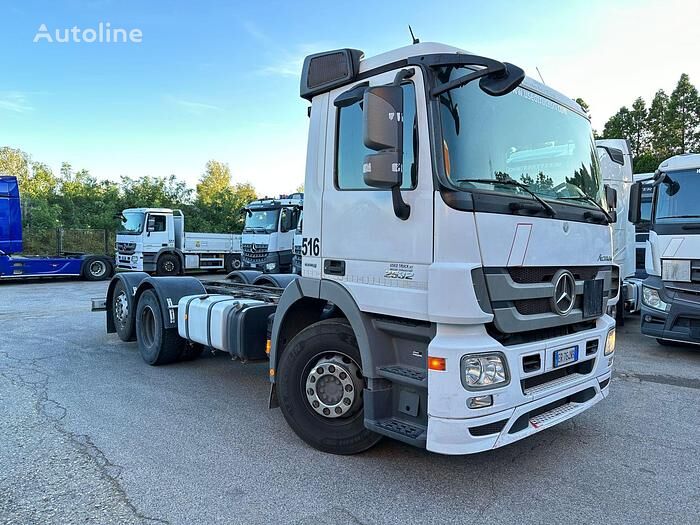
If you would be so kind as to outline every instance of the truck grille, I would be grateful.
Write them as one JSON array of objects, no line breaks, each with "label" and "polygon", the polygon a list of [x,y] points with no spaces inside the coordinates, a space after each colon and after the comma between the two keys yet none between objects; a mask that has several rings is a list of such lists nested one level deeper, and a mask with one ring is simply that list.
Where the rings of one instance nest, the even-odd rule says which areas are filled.
[{"label": "truck grille", "polygon": [[258,262],[263,260],[267,258],[268,254],[268,245],[262,244],[246,243],[241,245],[243,259],[248,262]]},{"label": "truck grille", "polygon": [[136,247],[136,243],[130,242],[117,242],[117,250],[119,254],[128,255],[134,254]]},{"label": "truck grille", "polygon": [[[613,268],[610,264],[605,266],[573,266],[566,268],[574,277],[576,284],[576,295],[573,307],[568,314],[560,315],[553,309],[554,277],[562,267],[530,267],[484,268],[484,275],[494,317],[493,324],[497,331],[504,334],[522,333],[573,325],[594,317],[596,311],[604,311],[605,301],[617,294]],[[598,305],[597,299],[584,305],[584,289],[587,281],[603,280],[603,305]],[[590,295],[588,299],[595,298],[595,295]]]}]

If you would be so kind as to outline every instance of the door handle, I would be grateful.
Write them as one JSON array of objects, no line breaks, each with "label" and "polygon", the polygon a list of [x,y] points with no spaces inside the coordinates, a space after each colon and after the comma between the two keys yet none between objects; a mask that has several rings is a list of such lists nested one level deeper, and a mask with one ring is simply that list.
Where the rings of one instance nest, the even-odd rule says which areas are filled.
[{"label": "door handle", "polygon": [[324,273],[328,275],[345,276],[345,261],[339,260],[334,260],[326,259],[324,262]]}]

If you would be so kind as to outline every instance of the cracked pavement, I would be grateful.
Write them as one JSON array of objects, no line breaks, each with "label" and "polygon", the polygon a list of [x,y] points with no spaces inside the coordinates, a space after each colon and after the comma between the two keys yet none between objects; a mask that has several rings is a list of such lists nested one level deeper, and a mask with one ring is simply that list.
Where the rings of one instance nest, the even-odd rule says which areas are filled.
[{"label": "cracked pavement", "polygon": [[0,523],[35,524],[64,523],[365,523],[603,523],[642,523],[664,521],[695,523],[700,515],[700,452],[697,440],[700,428],[700,350],[661,346],[639,334],[638,319],[633,318],[619,330],[614,374],[608,399],[570,421],[509,446],[475,456],[439,456],[388,440],[362,456],[338,457],[315,452],[299,440],[287,426],[278,410],[267,410],[266,364],[241,365],[219,355],[164,367],[149,367],[141,361],[135,344],[125,344],[104,333],[104,315],[90,313],[90,298],[103,296],[108,284],[71,281],[0,284]]}]

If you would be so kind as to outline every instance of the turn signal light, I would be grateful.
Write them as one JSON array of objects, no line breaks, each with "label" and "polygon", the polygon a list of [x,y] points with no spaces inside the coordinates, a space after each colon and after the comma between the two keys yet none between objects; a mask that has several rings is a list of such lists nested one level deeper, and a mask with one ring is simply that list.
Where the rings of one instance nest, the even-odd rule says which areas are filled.
[{"label": "turn signal light", "polygon": [[446,358],[428,356],[428,367],[430,370],[441,371],[446,371]]},{"label": "turn signal light", "polygon": [[268,339],[266,341],[266,347],[265,351],[267,355],[269,355],[271,350],[271,341],[272,340]]}]

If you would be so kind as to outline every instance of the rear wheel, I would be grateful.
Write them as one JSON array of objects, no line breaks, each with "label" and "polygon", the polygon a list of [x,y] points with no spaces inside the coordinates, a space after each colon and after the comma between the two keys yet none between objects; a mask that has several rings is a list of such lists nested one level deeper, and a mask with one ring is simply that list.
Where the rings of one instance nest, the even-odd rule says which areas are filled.
[{"label": "rear wheel", "polygon": [[177,361],[181,354],[186,342],[179,336],[176,328],[166,329],[164,326],[161,308],[157,297],[153,290],[146,290],[140,297],[136,313],[136,331],[139,350],[144,361],[153,366],[168,364]]},{"label": "rear wheel", "polygon": [[307,444],[321,451],[336,454],[353,454],[365,451],[380,441],[381,436],[365,428],[363,399],[364,379],[361,372],[360,355],[355,336],[346,320],[331,319],[318,322],[304,329],[291,340],[281,357],[277,377],[277,396],[283,414],[289,425]]},{"label": "rear wheel", "polygon": [[121,340],[126,342],[134,340],[134,321],[132,309],[130,307],[129,299],[127,295],[127,291],[123,281],[118,280],[113,291],[111,310],[112,319],[118,336]]},{"label": "rear wheel", "polygon": [[159,257],[157,263],[156,267],[156,271],[157,275],[162,276],[175,276],[180,274],[181,267],[179,258],[173,254],[164,254]]},{"label": "rear wheel", "polygon": [[112,274],[112,267],[106,258],[90,257],[84,261],[82,270],[83,278],[89,281],[98,281],[108,279]]}]

